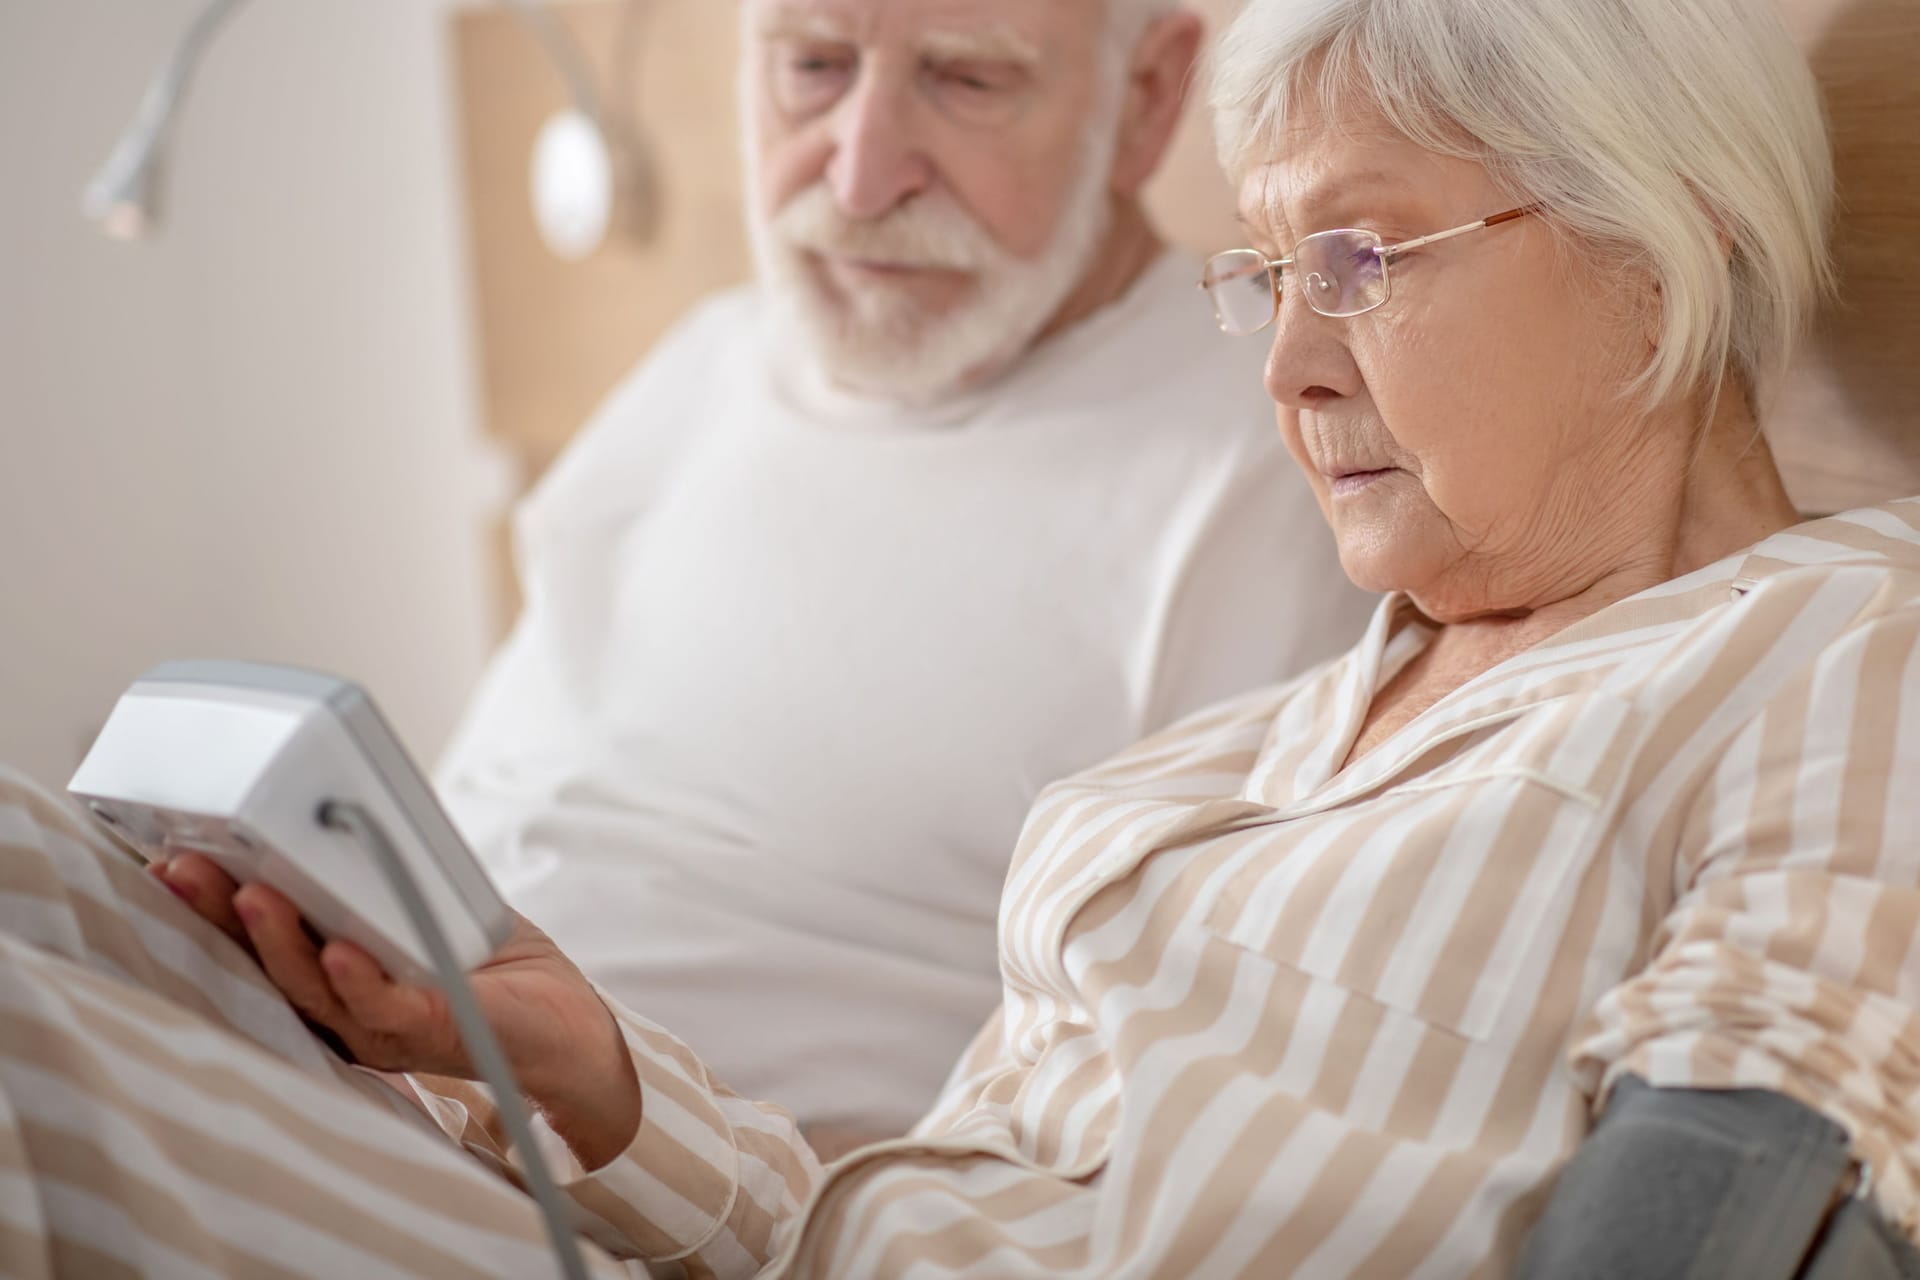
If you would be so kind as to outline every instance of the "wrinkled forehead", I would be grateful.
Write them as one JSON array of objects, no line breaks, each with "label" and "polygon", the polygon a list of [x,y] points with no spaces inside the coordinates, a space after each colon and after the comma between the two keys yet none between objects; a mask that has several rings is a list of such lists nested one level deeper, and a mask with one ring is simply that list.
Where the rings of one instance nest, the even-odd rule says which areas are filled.
[{"label": "wrinkled forehead", "polygon": [[1283,126],[1272,133],[1262,153],[1251,157],[1238,186],[1238,218],[1254,233],[1300,236],[1334,227],[1374,221],[1437,216],[1456,207],[1477,207],[1491,187],[1491,178],[1481,164],[1430,150],[1395,130],[1378,111],[1359,105],[1345,110],[1304,105],[1290,112]]},{"label": "wrinkled forehead", "polygon": [[1297,140],[1253,161],[1242,176],[1238,193],[1238,219],[1252,230],[1306,234],[1336,225],[1351,225],[1357,214],[1371,212],[1382,204],[1401,201],[1417,191],[1413,160],[1402,140],[1382,138],[1368,143],[1317,137]]},{"label": "wrinkled forehead", "polygon": [[934,56],[977,57],[1033,63],[1091,50],[1105,14],[1106,0],[747,0],[747,29],[762,39],[801,38],[876,47],[904,48]]}]

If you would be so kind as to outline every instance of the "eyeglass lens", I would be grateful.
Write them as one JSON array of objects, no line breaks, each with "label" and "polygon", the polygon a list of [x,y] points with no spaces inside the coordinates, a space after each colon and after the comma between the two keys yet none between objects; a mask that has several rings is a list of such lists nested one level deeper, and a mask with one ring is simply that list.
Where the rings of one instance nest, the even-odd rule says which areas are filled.
[{"label": "eyeglass lens", "polygon": [[[1383,243],[1375,233],[1356,230],[1338,230],[1311,235],[1296,246],[1290,270],[1308,305],[1317,313],[1336,318],[1355,316],[1376,308],[1388,299],[1387,267],[1378,251]],[[1217,255],[1209,261],[1203,282],[1213,303],[1221,329],[1230,334],[1251,334],[1276,318],[1279,296],[1265,256],[1254,250],[1237,250]]]},{"label": "eyeglass lens", "polygon": [[1203,284],[1211,300],[1221,329],[1232,336],[1255,333],[1273,319],[1277,311],[1274,282],[1265,255],[1253,250],[1234,250],[1215,255],[1207,263]]}]

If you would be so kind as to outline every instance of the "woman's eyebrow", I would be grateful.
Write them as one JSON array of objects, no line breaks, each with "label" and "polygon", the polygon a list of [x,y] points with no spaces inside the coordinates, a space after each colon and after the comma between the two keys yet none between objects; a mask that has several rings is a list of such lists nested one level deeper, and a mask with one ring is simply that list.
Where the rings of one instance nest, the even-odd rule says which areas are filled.
[{"label": "woman's eyebrow", "polygon": [[[1413,190],[1404,175],[1387,168],[1372,168],[1350,173],[1331,172],[1309,184],[1296,202],[1298,207],[1316,214],[1325,210],[1356,211],[1374,199],[1403,197]],[[1264,227],[1286,226],[1288,221],[1279,200],[1263,199],[1253,212],[1242,209],[1236,212],[1236,220],[1250,231]]]}]

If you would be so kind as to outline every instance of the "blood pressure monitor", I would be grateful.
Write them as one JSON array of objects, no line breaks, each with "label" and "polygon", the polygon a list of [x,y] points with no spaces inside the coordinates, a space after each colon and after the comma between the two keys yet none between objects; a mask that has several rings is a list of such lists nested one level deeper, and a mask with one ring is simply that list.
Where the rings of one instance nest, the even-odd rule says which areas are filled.
[{"label": "blood pressure monitor", "polygon": [[349,681],[293,668],[224,661],[163,664],[144,675],[122,696],[69,786],[70,793],[149,861],[181,850],[205,854],[239,882],[265,882],[286,895],[321,934],[358,943],[398,981],[441,988],[477,1075],[491,1087],[498,1112],[544,1220],[562,1277],[586,1280],[587,1272],[567,1205],[548,1169],[509,1062],[466,976],[507,942],[515,921],[369,697]]},{"label": "blood pressure monitor", "polygon": [[381,860],[380,840],[405,865],[463,972],[481,964],[508,939],[514,919],[367,694],[348,681],[293,668],[223,661],[166,663],[146,673],[122,696],[69,786],[69,792],[148,860],[188,850],[207,856],[239,882],[263,881],[286,895],[321,934],[350,940],[370,952],[396,980],[438,986],[433,960]]}]

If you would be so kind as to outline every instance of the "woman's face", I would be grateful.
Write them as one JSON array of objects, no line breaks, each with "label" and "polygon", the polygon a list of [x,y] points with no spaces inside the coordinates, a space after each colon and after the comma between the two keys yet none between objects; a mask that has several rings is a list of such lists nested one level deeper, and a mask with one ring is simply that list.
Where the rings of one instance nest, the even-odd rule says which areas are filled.
[{"label": "woman's face", "polygon": [[[1428,615],[1442,621],[1529,610],[1586,590],[1640,545],[1661,493],[1685,467],[1683,434],[1630,409],[1622,388],[1651,355],[1653,289],[1641,275],[1603,271],[1537,218],[1527,217],[1411,252],[1391,263],[1391,298],[1374,312],[1340,320],[1312,313],[1288,273],[1265,376],[1285,442],[1319,497],[1349,576],[1369,590],[1405,590]],[[1302,112],[1280,157],[1251,171],[1241,187],[1241,215],[1260,250],[1280,258],[1309,233],[1345,227],[1371,228],[1390,245],[1489,217],[1515,204],[1475,162],[1437,155],[1391,134],[1370,114],[1325,121]]]}]

